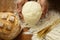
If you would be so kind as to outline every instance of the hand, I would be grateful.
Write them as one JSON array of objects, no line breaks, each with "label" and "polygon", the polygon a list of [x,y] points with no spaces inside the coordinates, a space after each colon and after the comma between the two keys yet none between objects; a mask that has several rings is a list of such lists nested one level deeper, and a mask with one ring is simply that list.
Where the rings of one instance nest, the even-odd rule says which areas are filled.
[{"label": "hand", "polygon": [[27,0],[18,0],[17,5],[17,11],[21,19],[23,19],[22,12],[22,6],[23,6],[26,1],[27,3]]},{"label": "hand", "polygon": [[42,13],[43,13],[41,18],[45,17],[45,15],[47,11],[48,5],[47,6],[47,1],[45,0],[39,0],[36,2],[40,3],[40,4],[42,8]]}]

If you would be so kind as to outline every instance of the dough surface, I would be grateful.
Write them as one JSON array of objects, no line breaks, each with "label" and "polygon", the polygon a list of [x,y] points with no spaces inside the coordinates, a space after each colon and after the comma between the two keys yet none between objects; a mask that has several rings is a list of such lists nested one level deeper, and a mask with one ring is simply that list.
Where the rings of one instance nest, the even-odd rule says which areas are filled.
[{"label": "dough surface", "polygon": [[30,24],[28,25],[33,25],[37,23],[39,20],[42,14],[41,5],[39,3],[32,1],[28,1],[30,2],[26,2],[23,7],[22,9],[22,13],[24,18],[25,23]]}]

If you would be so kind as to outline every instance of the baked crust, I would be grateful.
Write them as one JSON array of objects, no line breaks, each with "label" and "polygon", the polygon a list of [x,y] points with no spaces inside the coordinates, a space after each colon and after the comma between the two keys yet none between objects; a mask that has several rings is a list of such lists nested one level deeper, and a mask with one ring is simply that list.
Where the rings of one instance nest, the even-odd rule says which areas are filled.
[{"label": "baked crust", "polygon": [[0,38],[7,40],[13,39],[14,38],[20,33],[21,29],[20,23],[18,17],[12,13],[10,12],[0,12]]}]

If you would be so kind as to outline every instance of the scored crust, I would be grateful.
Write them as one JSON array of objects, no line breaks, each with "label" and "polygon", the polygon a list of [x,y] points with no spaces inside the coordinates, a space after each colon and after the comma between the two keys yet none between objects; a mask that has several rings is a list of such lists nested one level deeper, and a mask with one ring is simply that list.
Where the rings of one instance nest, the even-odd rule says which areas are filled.
[{"label": "scored crust", "polygon": [[7,40],[13,39],[14,38],[20,33],[21,29],[20,22],[17,16],[10,12],[0,12],[0,38]]}]

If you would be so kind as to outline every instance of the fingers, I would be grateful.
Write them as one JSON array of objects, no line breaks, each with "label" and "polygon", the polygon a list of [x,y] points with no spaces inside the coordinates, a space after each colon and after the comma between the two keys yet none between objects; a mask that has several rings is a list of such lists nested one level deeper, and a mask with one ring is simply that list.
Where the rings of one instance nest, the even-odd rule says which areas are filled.
[{"label": "fingers", "polygon": [[46,0],[38,0],[37,2],[41,5],[42,9],[42,17],[41,18],[45,17],[46,11],[47,13],[47,8],[48,8]]},{"label": "fingers", "polygon": [[25,5],[23,4],[29,0],[18,0],[17,3],[17,11],[21,19],[23,19],[22,12],[22,6]]}]

